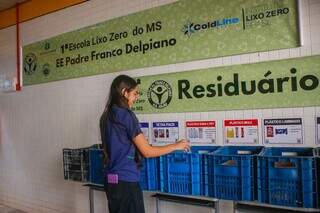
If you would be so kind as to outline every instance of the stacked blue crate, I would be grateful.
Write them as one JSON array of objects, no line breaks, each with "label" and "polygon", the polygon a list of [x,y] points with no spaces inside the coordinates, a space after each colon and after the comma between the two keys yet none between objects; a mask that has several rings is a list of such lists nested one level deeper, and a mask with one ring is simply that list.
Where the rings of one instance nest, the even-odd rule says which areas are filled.
[{"label": "stacked blue crate", "polygon": [[148,158],[144,159],[143,165],[141,169],[141,175],[140,173],[141,180],[140,178],[140,183],[142,190],[152,191],[156,191],[159,190],[160,181],[159,172],[159,158]]},{"label": "stacked blue crate", "polygon": [[320,208],[320,147],[318,147],[314,149],[314,155],[316,158],[316,162],[317,160],[316,165],[317,163],[316,168],[316,176],[317,182],[316,180],[317,186],[317,207]]},{"label": "stacked blue crate", "polygon": [[65,148],[63,150],[63,157],[64,175],[64,179],[67,180],[86,182],[89,180],[90,173],[89,168],[89,150],[92,149],[97,149],[101,148],[101,144],[94,144],[93,146],[75,149]]},{"label": "stacked blue crate", "polygon": [[94,184],[103,185],[104,185],[104,164],[103,160],[104,158],[103,149],[90,149],[89,152],[89,171],[90,169],[89,177],[89,181]]},{"label": "stacked blue crate", "polygon": [[140,170],[140,186],[142,190],[147,190],[148,188],[148,170],[146,164],[146,159],[145,159],[142,166]]},{"label": "stacked blue crate", "polygon": [[209,171],[213,177],[214,197],[221,199],[249,201],[254,200],[255,196],[255,173],[256,155],[260,153],[260,152],[263,147],[259,146],[226,146],[220,148],[216,151],[212,153],[214,154],[210,157],[210,164],[214,166],[213,170]]},{"label": "stacked blue crate", "polygon": [[191,148],[193,153],[198,153],[200,156],[200,195],[203,196],[213,196],[213,191],[214,193],[213,187],[211,187],[211,181],[213,181],[213,176],[211,175],[213,171],[213,165],[210,164],[210,158],[211,154],[219,148],[219,146],[195,146]]},{"label": "stacked blue crate", "polygon": [[200,195],[200,157],[198,154],[192,153],[175,152],[175,153],[170,154],[160,157],[160,172],[161,176],[160,181],[161,191],[164,192],[177,194],[188,195]]},{"label": "stacked blue crate", "polygon": [[214,157],[213,153],[209,153],[204,155],[205,161],[205,175],[204,173],[205,181],[205,193],[202,195],[210,197],[215,197],[214,182]]},{"label": "stacked blue crate", "polygon": [[181,151],[177,151],[173,153],[160,157],[160,190],[163,192],[186,195],[201,195],[205,194],[205,179],[202,175],[205,171],[205,167],[203,164],[204,160],[203,156],[204,152],[208,152],[212,151],[217,148],[213,146],[200,146],[198,147],[192,147],[190,153]]},{"label": "stacked blue crate", "polygon": [[70,180],[84,182],[88,181],[89,171],[89,163],[88,156],[89,148],[72,149],[68,148],[64,148],[63,151],[63,157],[64,175],[64,179],[66,180]]},{"label": "stacked blue crate", "polygon": [[258,157],[258,164],[257,168],[258,176],[258,201],[275,205],[289,206],[293,207],[314,208],[317,206],[316,159],[313,155],[313,148],[274,147],[270,148],[265,148]]}]

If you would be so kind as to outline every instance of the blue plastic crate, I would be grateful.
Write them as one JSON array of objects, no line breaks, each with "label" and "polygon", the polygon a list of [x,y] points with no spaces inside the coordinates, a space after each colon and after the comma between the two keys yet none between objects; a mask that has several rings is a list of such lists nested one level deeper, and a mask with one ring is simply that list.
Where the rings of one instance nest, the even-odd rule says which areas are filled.
[{"label": "blue plastic crate", "polygon": [[249,201],[254,200],[255,196],[255,175],[256,155],[259,154],[263,147],[259,146],[226,146],[220,148],[211,155],[209,160],[210,164],[214,166],[214,169],[209,171],[209,177],[213,175],[213,184],[210,182],[211,186],[213,185],[214,189],[214,197],[221,199],[234,200],[238,200]]},{"label": "blue plastic crate", "polygon": [[70,180],[84,182],[88,181],[89,168],[89,164],[88,155],[89,149],[84,148],[76,149],[64,148],[63,151],[63,157],[64,175],[64,179],[66,180]]},{"label": "blue plastic crate", "polygon": [[173,193],[177,194],[190,195],[200,195],[200,157],[198,154],[190,153],[173,153],[168,155],[160,157],[160,169],[161,179],[160,177],[161,182],[160,184],[162,192]]},{"label": "blue plastic crate", "polygon": [[204,155],[206,167],[205,165],[205,193],[203,194],[204,196],[215,197],[214,182],[214,156],[211,152],[210,154],[206,154]]},{"label": "blue plastic crate", "polygon": [[257,180],[258,186],[258,201],[275,205],[279,205],[295,207],[313,208],[317,207],[317,184],[316,159],[313,155],[313,148],[281,147],[270,147],[263,150],[258,157],[258,164],[257,168],[258,176]]},{"label": "blue plastic crate", "polygon": [[145,159],[141,168],[140,173],[140,186],[142,190],[148,190],[148,170],[146,164],[146,159]]},{"label": "blue plastic crate", "polygon": [[208,170],[214,168],[210,168],[208,160],[208,155],[215,151],[220,147],[218,146],[194,146],[192,147],[191,148],[191,152],[194,153],[199,154],[200,160],[200,195],[205,196],[209,196],[211,191],[212,191],[209,185],[209,180],[210,178]]},{"label": "blue plastic crate", "polygon": [[314,155],[316,158],[316,173],[317,175],[316,174],[317,182],[316,180],[317,186],[317,207],[320,208],[320,147],[318,147],[314,149]]},{"label": "blue plastic crate", "polygon": [[143,165],[141,169],[141,175],[140,173],[141,180],[140,178],[140,183],[142,190],[155,191],[159,190],[160,185],[159,168],[159,158],[147,158],[145,159],[144,160]]},{"label": "blue plastic crate", "polygon": [[75,149],[65,148],[63,150],[63,157],[64,175],[64,179],[67,180],[86,182],[89,180],[89,150],[92,149],[97,149],[101,147],[101,144],[94,144],[93,146]]},{"label": "blue plastic crate", "polygon": [[178,194],[189,195],[200,195],[205,194],[205,177],[204,179],[205,167],[203,161],[203,154],[212,151],[217,148],[213,146],[198,146],[191,148],[191,152],[187,153],[185,152],[179,151],[160,157],[160,190],[163,192]]},{"label": "blue plastic crate", "polygon": [[203,147],[192,147],[192,152],[200,154],[200,195],[205,196],[209,196],[213,197],[214,195],[214,186],[213,188],[211,184],[213,181],[213,175],[212,175],[214,171],[213,163],[212,165],[210,159],[212,156],[211,154],[219,148],[219,146],[205,146]]},{"label": "blue plastic crate", "polygon": [[90,149],[89,152],[89,169],[90,171],[89,176],[89,180],[90,182],[95,184],[104,185],[104,168],[103,157],[104,159],[103,149]]}]

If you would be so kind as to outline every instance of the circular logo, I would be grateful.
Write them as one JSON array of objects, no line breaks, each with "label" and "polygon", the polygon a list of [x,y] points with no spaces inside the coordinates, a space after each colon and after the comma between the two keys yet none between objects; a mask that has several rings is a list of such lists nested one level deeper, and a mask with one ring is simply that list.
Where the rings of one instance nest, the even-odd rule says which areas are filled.
[{"label": "circular logo", "polygon": [[37,59],[35,55],[36,54],[30,53],[29,54],[28,53],[24,59],[24,73],[28,75],[32,75],[35,71],[37,66]]},{"label": "circular logo", "polygon": [[42,71],[45,76],[48,76],[50,73],[50,67],[48,63],[47,63],[43,65]]},{"label": "circular logo", "polygon": [[45,51],[46,50],[49,50],[50,48],[50,43],[46,42],[44,46]]},{"label": "circular logo", "polygon": [[156,108],[159,109],[166,107],[167,107],[170,102],[172,98],[172,89],[170,85],[165,81],[161,80],[156,80],[158,81],[153,82],[149,88],[147,94],[148,100],[151,105]]}]

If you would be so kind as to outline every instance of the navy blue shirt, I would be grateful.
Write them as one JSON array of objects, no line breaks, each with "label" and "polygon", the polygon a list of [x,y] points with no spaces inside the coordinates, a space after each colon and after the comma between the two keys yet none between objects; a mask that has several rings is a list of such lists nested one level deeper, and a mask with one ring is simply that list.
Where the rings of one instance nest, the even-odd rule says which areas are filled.
[{"label": "navy blue shirt", "polygon": [[107,146],[109,160],[106,169],[105,174],[117,174],[119,180],[123,181],[132,182],[138,182],[140,179],[140,171],[134,159],[135,155],[136,149],[133,143],[133,138],[142,132],[140,128],[139,122],[137,118],[133,112],[129,109],[115,106],[112,106],[112,112],[114,117],[114,121],[109,115],[106,125],[106,148]]}]

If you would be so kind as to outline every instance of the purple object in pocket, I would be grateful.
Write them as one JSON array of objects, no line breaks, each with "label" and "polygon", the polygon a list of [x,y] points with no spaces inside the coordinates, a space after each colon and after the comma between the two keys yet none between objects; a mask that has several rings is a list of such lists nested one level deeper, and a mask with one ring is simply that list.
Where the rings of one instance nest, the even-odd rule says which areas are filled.
[{"label": "purple object in pocket", "polygon": [[118,174],[108,174],[107,177],[107,183],[112,184],[118,184]]}]

